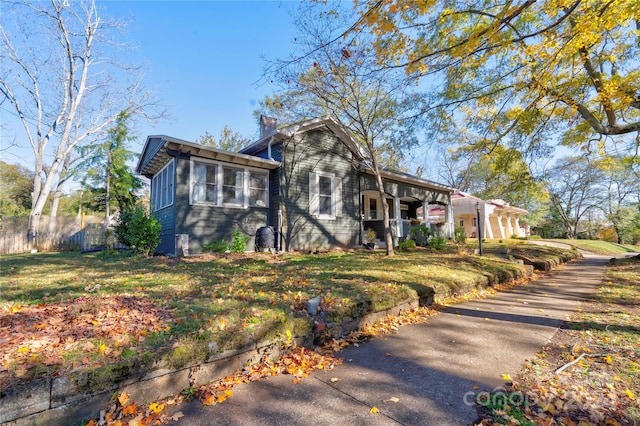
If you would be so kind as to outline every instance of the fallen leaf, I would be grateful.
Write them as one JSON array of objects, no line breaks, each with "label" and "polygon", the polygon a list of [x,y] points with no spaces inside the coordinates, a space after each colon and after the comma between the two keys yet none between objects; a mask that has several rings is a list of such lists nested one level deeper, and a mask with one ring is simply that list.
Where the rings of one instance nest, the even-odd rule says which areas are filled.
[{"label": "fallen leaf", "polygon": [[336,377],[334,377],[329,380],[333,383],[340,381],[340,379]]},{"label": "fallen leaf", "polygon": [[373,406],[370,410],[370,414],[371,413],[375,414],[379,412],[378,408],[374,406],[374,408]]},{"label": "fallen leaf", "polygon": [[163,411],[164,409],[164,404],[161,404],[153,403],[149,405],[149,411],[150,409],[153,413],[157,414]]},{"label": "fallen leaf", "polygon": [[502,376],[503,380],[508,381],[512,381],[512,379],[510,375],[508,374],[502,374]]},{"label": "fallen leaf", "polygon": [[383,401],[386,402],[392,402],[396,403],[399,402],[399,398],[395,397],[391,397],[390,399],[386,400]]},{"label": "fallen leaf", "polygon": [[127,392],[123,392],[118,396],[118,400],[122,406],[125,406],[126,404],[129,400],[129,394],[128,396]]},{"label": "fallen leaf", "polygon": [[635,395],[631,390],[627,389],[626,390],[625,392],[627,396],[631,399],[635,399]]},{"label": "fallen leaf", "polygon": [[126,406],[125,406],[122,411],[123,415],[135,415],[138,410],[138,406],[134,403],[131,404]]},{"label": "fallen leaf", "polygon": [[207,393],[206,395],[201,401],[203,405],[207,405],[208,406],[214,404],[215,400],[216,400],[215,395],[211,394],[212,393]]}]

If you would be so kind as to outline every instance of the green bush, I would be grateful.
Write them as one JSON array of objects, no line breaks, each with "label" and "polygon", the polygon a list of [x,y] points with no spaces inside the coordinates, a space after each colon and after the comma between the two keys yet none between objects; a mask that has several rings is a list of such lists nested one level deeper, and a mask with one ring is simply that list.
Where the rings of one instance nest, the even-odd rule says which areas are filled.
[{"label": "green bush", "polygon": [[162,225],[152,214],[148,214],[141,206],[130,210],[125,210],[121,212],[116,227],[114,229],[119,242],[125,245],[134,252],[148,257],[160,243],[160,236]]},{"label": "green bush", "polygon": [[239,230],[235,230],[232,235],[232,240],[229,246],[229,250],[233,253],[244,253],[246,249],[247,244],[249,240],[249,236],[245,234]]},{"label": "green bush", "polygon": [[461,244],[467,243],[466,242],[466,236],[464,232],[464,227],[460,226],[456,226],[454,230],[454,239],[456,243]]},{"label": "green bush", "polygon": [[428,245],[431,249],[439,251],[444,249],[446,245],[446,241],[444,238],[438,237],[434,237],[430,239],[429,238]]},{"label": "green bush", "polygon": [[405,241],[400,242],[398,246],[401,251],[412,251],[416,249],[416,243],[414,240],[410,239],[406,239]]},{"label": "green bush", "polygon": [[239,230],[235,230],[232,235],[232,239],[230,242],[225,240],[215,241],[209,242],[202,245],[202,249],[204,252],[223,253],[227,252],[237,253],[241,253],[245,252],[247,244],[249,240],[249,236],[245,234]]},{"label": "green bush", "polygon": [[202,245],[203,252],[223,253],[229,250],[229,242],[222,240],[220,241],[213,241]]},{"label": "green bush", "polygon": [[427,243],[432,234],[429,228],[426,224],[419,224],[421,225],[410,227],[410,234],[413,240],[415,240],[417,244],[423,246],[427,245]]}]

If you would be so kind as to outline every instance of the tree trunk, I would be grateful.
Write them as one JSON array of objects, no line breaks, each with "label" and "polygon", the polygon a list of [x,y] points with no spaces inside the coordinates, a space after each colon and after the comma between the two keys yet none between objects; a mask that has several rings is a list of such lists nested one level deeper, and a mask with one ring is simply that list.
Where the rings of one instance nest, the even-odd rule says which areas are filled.
[{"label": "tree trunk", "polygon": [[105,219],[104,223],[105,229],[108,229],[110,224],[110,174],[107,170],[106,182],[106,186],[105,207]]},{"label": "tree trunk", "polygon": [[58,187],[54,193],[53,196],[50,215],[50,220],[48,226],[48,230],[49,234],[55,233],[56,229],[57,221],[56,222],[57,215],[57,211],[59,206],[59,202],[62,194],[62,192],[59,184]]},{"label": "tree trunk", "polygon": [[384,186],[382,178],[376,164],[374,164],[374,171],[378,188],[381,204],[382,202],[383,217],[384,235],[386,246],[386,253],[389,257],[394,255],[393,239],[391,233],[390,224],[389,211],[388,204],[386,200],[386,195],[384,191]]}]

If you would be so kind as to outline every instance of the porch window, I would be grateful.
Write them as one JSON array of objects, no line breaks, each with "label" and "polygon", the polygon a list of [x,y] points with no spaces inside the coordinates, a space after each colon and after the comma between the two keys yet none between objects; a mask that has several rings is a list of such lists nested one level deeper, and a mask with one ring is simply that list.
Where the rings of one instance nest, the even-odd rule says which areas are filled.
[{"label": "porch window", "polygon": [[243,205],[243,186],[244,188],[243,179],[244,171],[241,169],[223,167],[223,204]]},{"label": "porch window", "polygon": [[462,227],[464,227],[464,220],[462,217],[459,222],[459,226]]},{"label": "porch window", "polygon": [[173,159],[168,163],[152,178],[152,184],[151,203],[155,211],[169,206],[173,204],[174,192],[174,162]]},{"label": "porch window", "polygon": [[193,195],[193,202],[210,202],[216,204],[217,202],[217,165],[212,165],[200,163],[195,163],[194,170]]},{"label": "porch window", "polygon": [[250,172],[249,183],[249,205],[263,207],[267,206],[268,182],[267,175],[263,173]]},{"label": "porch window", "polygon": [[191,189],[190,204],[203,204],[221,207],[221,206],[242,208],[253,207],[268,207],[269,196],[268,191],[268,172],[259,169],[240,167],[230,167],[226,164],[204,159],[200,161],[191,161]]},{"label": "porch window", "polygon": [[475,227],[477,227],[477,218],[473,218],[472,226]]},{"label": "porch window", "polygon": [[325,219],[333,219],[342,215],[342,180],[332,174],[322,174],[311,172],[309,175],[309,213],[313,216]]},{"label": "porch window", "polygon": [[368,219],[373,220],[377,219],[378,201],[378,199],[374,197],[370,197],[369,200],[369,215]]}]

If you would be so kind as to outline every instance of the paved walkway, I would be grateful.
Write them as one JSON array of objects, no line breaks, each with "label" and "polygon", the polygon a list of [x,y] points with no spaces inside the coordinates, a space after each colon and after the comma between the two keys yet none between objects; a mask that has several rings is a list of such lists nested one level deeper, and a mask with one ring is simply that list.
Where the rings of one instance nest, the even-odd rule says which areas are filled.
[{"label": "paved walkway", "polygon": [[[477,415],[470,392],[495,389],[503,384],[502,374],[517,374],[527,358],[531,358],[554,335],[560,322],[567,319],[580,303],[601,281],[605,265],[611,258],[586,254],[583,261],[568,264],[531,284],[500,293],[493,297],[453,306],[425,324],[402,327],[398,334],[378,337],[359,347],[350,346],[337,355],[345,360],[343,365],[331,371],[319,371],[297,384],[292,384],[292,377],[281,375],[255,383],[238,385],[233,396],[222,404],[207,407],[196,401],[179,408],[185,415],[178,424],[183,425],[418,425],[465,425],[475,420]],[[378,414],[369,413],[374,406],[380,410]],[[341,379],[332,383],[331,378]]]}]

